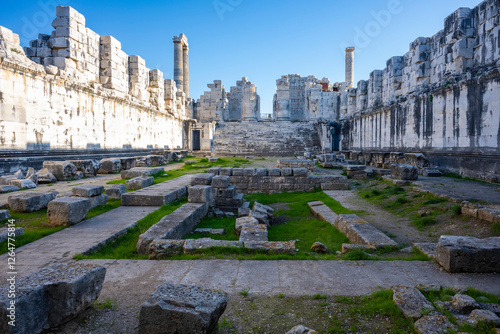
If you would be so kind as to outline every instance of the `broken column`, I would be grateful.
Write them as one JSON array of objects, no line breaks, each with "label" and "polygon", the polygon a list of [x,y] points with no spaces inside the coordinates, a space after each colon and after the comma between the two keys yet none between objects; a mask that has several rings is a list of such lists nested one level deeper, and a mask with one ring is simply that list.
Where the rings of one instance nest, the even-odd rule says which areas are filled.
[{"label": "broken column", "polygon": [[346,71],[345,80],[347,83],[347,87],[352,87],[354,82],[354,55],[355,47],[350,47],[346,48]]},{"label": "broken column", "polygon": [[181,88],[187,96],[189,89],[189,66],[188,53],[189,49],[188,45],[187,38],[183,33],[178,36],[173,37],[174,47],[174,79],[176,83],[177,87]]}]

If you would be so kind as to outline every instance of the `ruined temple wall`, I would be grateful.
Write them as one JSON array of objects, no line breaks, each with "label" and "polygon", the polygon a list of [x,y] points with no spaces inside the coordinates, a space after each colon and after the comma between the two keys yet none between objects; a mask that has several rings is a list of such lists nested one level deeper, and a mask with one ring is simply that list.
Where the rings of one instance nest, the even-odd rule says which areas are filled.
[{"label": "ruined temple wall", "polygon": [[191,116],[191,102],[172,80],[165,80],[160,70],[150,71],[145,65],[145,61],[139,56],[127,56],[121,49],[121,44],[110,36],[99,36],[85,27],[83,16],[70,7],[57,7],[57,16],[53,23],[55,29],[52,35],[41,35],[26,48],[20,48],[18,35],[0,26],[0,149],[18,150],[112,148],[182,147],[185,140],[183,122]]},{"label": "ruined temple wall", "polygon": [[[369,80],[358,83],[358,87],[341,92],[341,116],[343,123],[342,149],[366,151],[390,151],[405,152],[416,151],[433,153],[452,153],[456,155],[492,154],[498,156],[500,152],[500,2],[496,0],[486,0],[473,9],[462,8],[445,18],[445,28],[430,38],[419,38],[410,44],[410,51],[403,56],[389,59],[385,70],[372,72]],[[500,167],[496,166],[484,172],[500,174]],[[457,162],[453,168],[460,169],[461,162]]]},{"label": "ruined temple wall", "polygon": [[171,147],[182,146],[182,118],[149,107],[116,97],[112,92],[100,90],[78,85],[62,78],[15,64],[10,63],[4,59],[0,61],[0,90],[2,98],[0,105],[0,149],[72,149],[103,148],[138,148],[157,147],[162,148],[167,145]]}]

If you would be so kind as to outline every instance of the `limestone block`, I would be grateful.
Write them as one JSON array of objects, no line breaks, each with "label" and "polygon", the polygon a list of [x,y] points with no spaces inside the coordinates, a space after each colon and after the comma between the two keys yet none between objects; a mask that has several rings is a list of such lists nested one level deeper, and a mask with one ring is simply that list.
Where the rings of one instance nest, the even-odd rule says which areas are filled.
[{"label": "limestone block", "polygon": [[[23,235],[24,235],[24,229],[21,227],[12,228],[4,227],[5,228],[0,228],[0,243],[5,241],[9,239],[9,233],[11,238],[12,237],[12,233],[14,233],[14,236],[17,237]],[[8,214],[8,210],[0,210],[0,221],[2,221],[1,214],[2,216],[2,211],[7,211]],[[9,214],[9,218],[4,218],[9,220],[10,216]]]},{"label": "limestone block", "polygon": [[144,177],[153,175],[161,172],[165,172],[163,167],[134,167],[134,168],[127,170],[121,171],[121,177],[122,179],[133,178],[137,177],[144,176]]},{"label": "limestone block", "polygon": [[217,323],[221,315],[223,314],[228,302],[228,295],[224,293],[192,286],[180,285],[174,285],[170,283],[163,283],[157,289],[141,307],[139,321],[138,334],[147,334],[165,332],[166,327],[171,333],[215,333],[217,330]]},{"label": "limestone block", "polygon": [[175,255],[179,255],[183,254],[183,247],[186,240],[174,240],[156,239],[150,244],[149,249],[149,253],[148,260],[158,260],[169,257]]},{"label": "limestone block", "polygon": [[191,181],[191,185],[193,186],[200,185],[210,185],[212,184],[212,180],[214,176],[214,174],[208,173],[201,173],[199,174],[195,174],[192,179]]},{"label": "limestone block", "polygon": [[229,185],[230,187],[230,176],[218,175],[212,178],[212,187],[217,188],[227,188]]},{"label": "limestone block", "polygon": [[417,333],[425,334],[426,333],[445,333],[456,330],[456,326],[449,322],[446,316],[440,315],[432,315],[424,316],[415,322],[414,326]]},{"label": "limestone block", "polygon": [[468,314],[474,310],[475,309],[480,309],[481,307],[477,301],[473,298],[467,295],[462,295],[464,294],[457,293],[453,298],[452,302],[451,302],[454,309],[460,313],[464,314]]},{"label": "limestone block", "polygon": [[266,168],[259,168],[255,169],[254,177],[255,176],[267,176],[268,173]]},{"label": "limestone block", "polygon": [[244,244],[245,248],[249,249],[265,251],[270,254],[282,254],[295,255],[296,249],[295,245],[295,241],[284,241],[286,242],[278,241],[279,242],[271,241],[265,242],[245,242]]},{"label": "limestone block", "polygon": [[225,234],[225,230],[222,228],[218,229],[206,228],[198,228],[194,230],[194,233],[207,234],[219,235],[223,235]]},{"label": "limestone block", "polygon": [[277,168],[270,168],[268,171],[268,175],[271,176],[281,176],[281,169]]},{"label": "limestone block", "polygon": [[482,273],[500,272],[500,237],[494,237],[483,239],[479,239],[472,237],[446,236],[441,236],[436,249],[436,260],[447,271],[453,273],[461,272]]},{"label": "limestone block", "polygon": [[91,204],[90,209],[92,209],[101,206],[105,206],[107,202],[108,198],[108,195],[104,194],[101,194],[101,195],[89,197]]},{"label": "limestone block", "polygon": [[214,247],[239,247],[243,246],[243,242],[238,241],[216,240],[209,238],[203,238],[199,239],[187,239],[184,245],[183,250],[185,254],[196,254],[198,251]]},{"label": "limestone block", "polygon": [[20,189],[19,187],[10,185],[6,185],[4,186],[0,186],[0,193],[6,193],[10,192],[19,191]]},{"label": "limestone block", "polygon": [[292,168],[281,168],[281,176],[291,176],[293,175]]},{"label": "limestone block", "polygon": [[49,219],[49,223],[53,226],[60,226],[71,225],[76,224],[80,222],[84,219],[91,207],[91,203],[90,199],[86,198],[78,197],[61,197],[53,200],[48,203],[47,214]]},{"label": "limestone block", "polygon": [[255,172],[255,168],[244,168],[243,172],[243,176],[254,176]]},{"label": "limestone block", "polygon": [[126,193],[127,191],[127,189],[125,185],[121,184],[117,185],[113,185],[106,189],[106,195],[107,195],[109,199],[121,199],[122,194]]},{"label": "limestone block", "polygon": [[21,179],[18,176],[14,175],[5,175],[0,177],[0,185],[9,185],[11,180],[16,180]]},{"label": "limestone block", "polygon": [[207,185],[196,185],[194,186],[188,187],[188,201],[191,203],[206,203],[211,204],[213,201],[212,187]]},{"label": "limestone block", "polygon": [[213,168],[209,168],[207,171],[208,174],[219,175],[220,169],[221,168],[215,167],[211,167]]},{"label": "limestone block", "polygon": [[227,167],[225,168],[221,168],[219,172],[219,175],[226,176],[232,176],[233,168],[231,167]]},{"label": "limestone block", "polygon": [[154,181],[154,177],[137,177],[126,181],[126,188],[129,190],[135,190],[144,188],[153,185]]},{"label": "limestone block", "polygon": [[408,165],[391,165],[391,177],[396,179],[403,180],[417,180],[418,178],[418,168],[414,166]]},{"label": "limestone block", "polygon": [[101,162],[101,168],[96,172],[99,174],[115,174],[120,172],[122,168],[121,162],[119,158],[110,158],[108,159],[102,159]]},{"label": "limestone block", "polygon": [[479,322],[481,322],[485,323],[489,325],[498,325],[500,322],[500,318],[494,313],[492,311],[479,309],[474,309],[470,314],[467,319],[467,322],[471,324],[475,325]]},{"label": "limestone block", "polygon": [[72,194],[73,196],[84,197],[89,197],[98,196],[102,194],[104,190],[104,187],[102,186],[86,184],[87,185],[82,185],[76,186],[72,188]]},{"label": "limestone block", "polygon": [[266,226],[261,224],[253,225],[246,224],[241,227],[239,242],[263,242],[268,241],[268,233],[267,228]]},{"label": "limestone block", "polygon": [[271,219],[273,217],[274,213],[274,209],[271,208],[271,207],[261,204],[257,202],[254,202],[254,204],[252,208],[253,211],[265,214]]},{"label": "limestone block", "polygon": [[[16,311],[24,315],[16,319],[15,333],[39,333],[47,329],[53,329],[69,321],[85,310],[97,300],[101,292],[106,272],[105,268],[90,264],[81,264],[73,262],[68,264],[55,264],[17,280],[16,289]],[[9,286],[5,285],[0,288],[0,328],[7,328],[9,299],[7,299]],[[9,333],[7,330],[2,333]]]},{"label": "limestone block", "polygon": [[7,220],[5,219],[10,219],[11,217],[11,216],[8,210],[0,210],[0,221]]},{"label": "limestone block", "polygon": [[258,220],[259,224],[263,224],[267,226],[271,225],[270,224],[270,220],[267,214],[251,210],[250,209],[249,216],[250,217],[252,217]]},{"label": "limestone block", "polygon": [[132,157],[123,157],[125,158],[120,158],[121,168],[123,170],[128,170],[134,168],[136,163],[136,158]]},{"label": "limestone block", "polygon": [[213,193],[215,198],[234,198],[235,195],[236,197],[236,186],[234,185],[223,188],[213,188]]},{"label": "limestone block", "polygon": [[151,166],[157,166],[165,164],[165,159],[163,155],[149,155],[145,158],[149,158],[151,161]]},{"label": "limestone block", "polygon": [[233,168],[232,176],[243,176],[243,171],[245,170],[242,168]]},{"label": "limestone block", "polygon": [[294,327],[287,332],[285,333],[288,334],[317,334],[317,332],[316,331],[306,327],[302,325],[298,325]]},{"label": "limestone block", "polygon": [[30,212],[37,211],[43,208],[46,208],[49,202],[53,200],[58,193],[59,192],[22,192],[22,193],[10,195],[8,199],[9,208],[15,212]]},{"label": "limestone block", "polygon": [[49,184],[57,182],[57,179],[47,168],[43,168],[36,173],[38,177],[38,183],[41,184]]},{"label": "limestone block", "polygon": [[413,321],[417,320],[423,316],[427,312],[434,310],[434,308],[432,305],[419,290],[413,287],[396,286],[392,288],[393,292],[393,301],[395,305],[399,307],[403,313],[405,317]]},{"label": "limestone block", "polygon": [[12,180],[10,181],[10,185],[15,186],[21,189],[31,189],[36,188],[36,185],[32,180],[28,179],[26,180]]},{"label": "limestone block", "polygon": [[71,180],[77,178],[77,170],[74,164],[64,161],[43,161],[43,167],[47,169],[50,173],[54,175],[58,181],[64,181]]}]

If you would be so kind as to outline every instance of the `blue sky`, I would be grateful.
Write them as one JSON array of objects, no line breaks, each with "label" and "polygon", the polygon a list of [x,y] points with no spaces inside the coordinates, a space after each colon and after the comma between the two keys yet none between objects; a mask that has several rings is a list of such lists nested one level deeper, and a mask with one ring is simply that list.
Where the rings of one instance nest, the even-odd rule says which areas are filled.
[{"label": "blue sky", "polygon": [[49,34],[52,30],[51,23],[55,15],[55,5],[71,5],[86,17],[86,26],[101,35],[112,35],[122,43],[122,49],[129,55],[138,54],[146,60],[146,65],[151,69],[157,68],[163,71],[165,78],[173,78],[173,48],[172,37],[183,32],[188,36],[190,48],[190,96],[196,99],[207,89],[206,85],[217,79],[222,80],[227,91],[244,76],[257,85],[261,101],[261,113],[272,112],[272,99],[276,89],[276,79],[288,74],[314,75],[319,78],[328,77],[333,82],[344,81],[345,46],[356,45],[355,62],[355,82],[367,79],[371,70],[384,68],[387,58],[407,53],[409,43],[421,36],[432,36],[443,27],[444,18],[460,7],[474,7],[481,1],[475,0],[385,0],[381,1],[365,0],[350,1],[338,0],[216,0],[153,1],[101,0],[25,0],[21,1],[3,1],[0,13],[0,24],[18,33],[23,47],[40,32]]}]

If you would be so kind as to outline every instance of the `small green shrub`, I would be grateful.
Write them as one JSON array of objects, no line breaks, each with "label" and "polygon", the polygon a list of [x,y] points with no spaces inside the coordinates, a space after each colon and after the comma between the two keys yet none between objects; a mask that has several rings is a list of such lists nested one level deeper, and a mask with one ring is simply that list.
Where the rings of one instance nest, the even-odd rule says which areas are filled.
[{"label": "small green shrub", "polygon": [[461,215],[462,211],[462,209],[461,205],[457,204],[458,205],[454,205],[451,207],[451,211],[456,215]]},{"label": "small green shrub", "polygon": [[422,230],[426,227],[437,223],[437,219],[434,217],[424,217],[416,219],[411,223],[411,224],[415,226],[420,230]]}]

